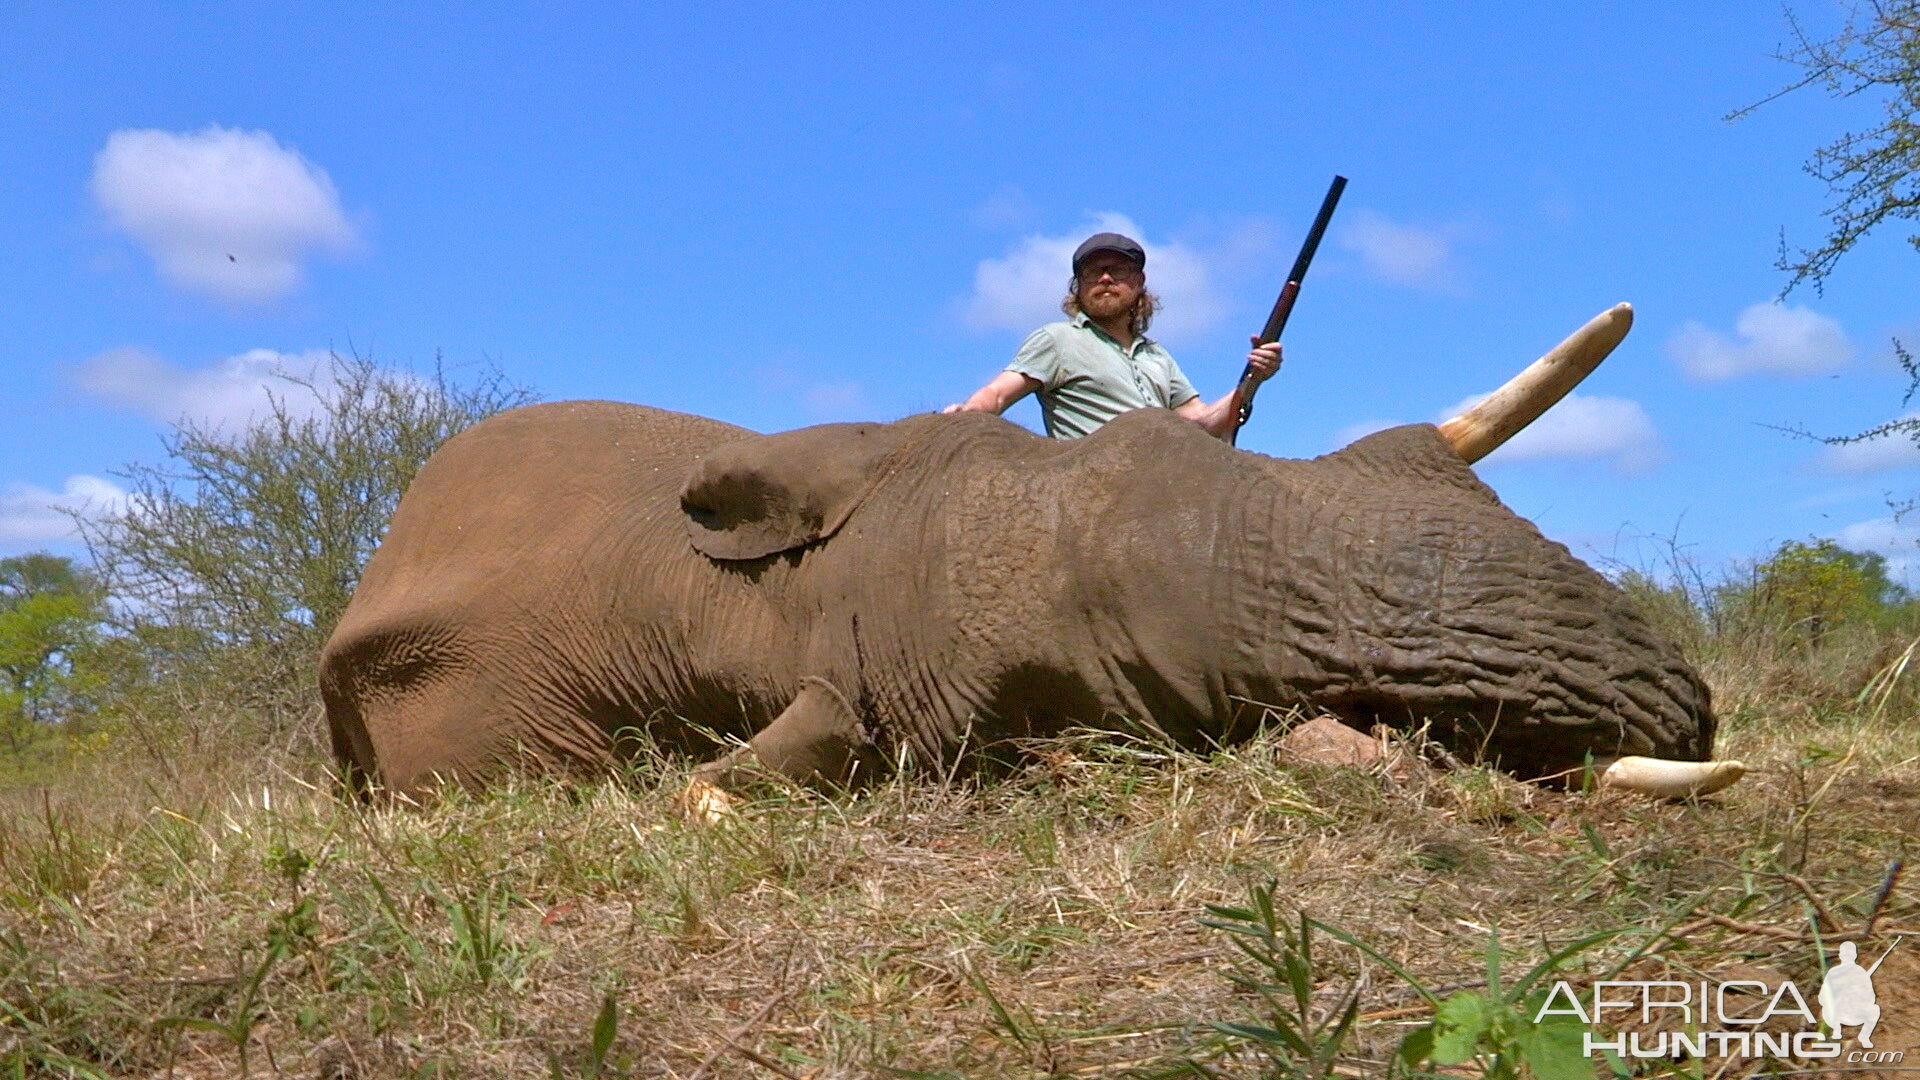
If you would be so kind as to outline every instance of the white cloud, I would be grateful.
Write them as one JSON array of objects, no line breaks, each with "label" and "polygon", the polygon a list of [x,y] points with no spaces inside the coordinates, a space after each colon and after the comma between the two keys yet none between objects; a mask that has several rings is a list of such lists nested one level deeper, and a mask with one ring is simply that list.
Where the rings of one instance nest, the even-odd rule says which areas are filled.
[{"label": "white cloud", "polygon": [[[1485,459],[1490,464],[1554,460],[1602,460],[1622,472],[1642,472],[1659,463],[1663,456],[1660,437],[1641,405],[1630,399],[1569,394]],[[1435,421],[1450,418],[1485,400],[1485,394],[1464,400]]]},{"label": "white cloud", "polygon": [[768,359],[754,366],[746,383],[756,395],[778,404],[783,411],[797,406],[797,414],[807,422],[836,422],[871,418],[872,404],[865,384],[856,380],[827,380],[819,377],[824,368],[819,359],[801,350],[789,348],[778,350]]},{"label": "white cloud", "polygon": [[74,520],[64,511],[72,511],[94,516],[124,508],[128,497],[126,491],[110,481],[89,475],[75,475],[66,480],[61,491],[56,492],[33,484],[11,484],[0,490],[0,544],[27,545],[74,539],[75,535]]},{"label": "white cloud", "polygon": [[[1816,460],[1817,467],[1830,472],[1860,475],[1920,466],[1920,448],[1911,432],[1896,431],[1874,439],[1825,447]],[[1899,421],[1920,423],[1920,413],[1909,413]]]},{"label": "white cloud", "polygon": [[95,157],[91,188],[98,205],[153,258],[162,277],[176,287],[227,301],[263,302],[292,292],[303,282],[303,262],[313,251],[346,251],[359,241],[327,173],[265,132],[233,130],[212,126],[194,133],[128,129],[114,132]]},{"label": "white cloud", "polygon": [[1833,371],[1850,364],[1856,351],[1837,321],[1802,307],[1789,307],[1773,302],[1750,305],[1737,317],[1732,335],[1713,330],[1694,320],[1684,324],[1667,340],[1666,353],[1691,379],[1715,381],[1756,373],[1790,376],[1802,376]]},{"label": "white cloud", "polygon": [[1336,242],[1343,248],[1357,253],[1368,270],[1378,277],[1394,284],[1450,293],[1461,291],[1461,275],[1456,265],[1455,247],[1465,230],[1460,225],[1420,226],[1399,224],[1374,211],[1362,209],[1353,212],[1344,228],[1335,233]]},{"label": "white cloud", "polygon": [[1381,419],[1369,419],[1347,424],[1333,434],[1333,450],[1343,448],[1368,435],[1394,427],[1402,425],[1405,421]]},{"label": "white cloud", "polygon": [[1028,331],[1044,323],[1060,319],[1059,304],[1070,283],[1072,253],[1087,236],[1102,231],[1118,232],[1138,240],[1146,251],[1148,286],[1165,304],[1153,323],[1153,335],[1174,337],[1211,328],[1225,314],[1225,305],[1213,289],[1208,267],[1215,257],[1180,243],[1151,242],[1135,222],[1121,214],[1108,212],[1095,215],[1087,225],[1068,234],[1027,236],[1003,257],[982,260],[976,267],[973,290],[963,305],[963,318],[971,327]]},{"label": "white cloud", "polygon": [[1832,537],[1841,546],[1850,550],[1876,552],[1886,557],[1890,579],[1912,586],[1920,583],[1920,519],[1910,516],[1900,519],[1889,516],[1855,523],[1842,528]]},{"label": "white cloud", "polygon": [[234,432],[270,415],[277,397],[294,416],[311,416],[319,410],[320,400],[311,390],[288,380],[292,378],[310,382],[328,377],[331,354],[323,349],[291,354],[258,348],[201,369],[185,369],[145,350],[129,347],[104,352],[79,365],[69,376],[79,389],[106,404],[168,424],[184,418]]},{"label": "white cloud", "polygon": [[857,382],[843,382],[815,384],[806,387],[800,394],[800,401],[809,416],[818,420],[841,420],[857,418],[867,411],[867,399],[863,385]]},{"label": "white cloud", "polygon": [[1038,209],[1019,187],[1012,185],[1003,185],[974,209],[971,216],[974,224],[981,229],[1014,229],[1024,227],[1038,216]]}]

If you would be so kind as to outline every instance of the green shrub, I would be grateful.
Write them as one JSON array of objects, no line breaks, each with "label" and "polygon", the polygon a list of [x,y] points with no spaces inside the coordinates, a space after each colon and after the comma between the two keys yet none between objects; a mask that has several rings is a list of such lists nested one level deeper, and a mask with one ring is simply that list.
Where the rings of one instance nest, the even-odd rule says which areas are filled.
[{"label": "green shrub", "polygon": [[1894,624],[1910,600],[1904,589],[1889,580],[1883,555],[1842,549],[1833,539],[1787,542],[1755,567],[1747,581],[1731,581],[1721,587],[1721,603],[1730,620],[1768,629],[1802,643],[1816,642],[1844,626],[1864,624],[1883,626]]},{"label": "green shrub", "polygon": [[1920,709],[1920,692],[1908,676],[1920,638],[1920,602],[1889,578],[1884,556],[1851,551],[1826,538],[1787,542],[1756,563],[1713,576],[1678,554],[1660,571],[1627,568],[1616,580],[1653,627],[1675,643],[1715,687],[1716,708],[1725,717],[1756,711],[1824,717],[1870,713],[1877,716]]}]

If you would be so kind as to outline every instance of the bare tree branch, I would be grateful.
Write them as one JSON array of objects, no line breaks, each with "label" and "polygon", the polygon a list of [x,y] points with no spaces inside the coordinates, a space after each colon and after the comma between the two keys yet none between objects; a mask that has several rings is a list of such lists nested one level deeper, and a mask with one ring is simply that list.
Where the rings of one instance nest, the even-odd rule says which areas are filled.
[{"label": "bare tree branch", "polygon": [[[1817,83],[1832,97],[1846,99],[1866,94],[1883,95],[1881,124],[1844,134],[1814,152],[1803,168],[1825,184],[1836,200],[1825,210],[1830,229],[1820,245],[1794,250],[1782,236],[1777,268],[1792,275],[1781,293],[1783,297],[1802,284],[1811,284],[1818,294],[1837,263],[1858,242],[1890,220],[1920,220],[1920,0],[1871,0],[1852,6],[1842,29],[1830,39],[1813,39],[1790,9],[1785,15],[1795,43],[1775,56],[1801,69],[1800,77],[1759,101],[1728,114],[1727,121],[1741,119],[1767,104]],[[1907,238],[1920,251],[1920,231]]]}]

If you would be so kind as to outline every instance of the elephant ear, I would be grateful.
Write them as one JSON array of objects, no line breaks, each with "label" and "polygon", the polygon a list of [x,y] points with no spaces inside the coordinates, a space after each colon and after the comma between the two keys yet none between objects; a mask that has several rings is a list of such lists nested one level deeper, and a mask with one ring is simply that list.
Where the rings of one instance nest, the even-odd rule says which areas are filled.
[{"label": "elephant ear", "polygon": [[720,560],[747,560],[761,558],[833,536],[880,478],[882,462],[903,443],[897,424],[849,423],[817,426],[725,444],[704,456],[696,465],[680,496],[693,547],[705,555]]}]

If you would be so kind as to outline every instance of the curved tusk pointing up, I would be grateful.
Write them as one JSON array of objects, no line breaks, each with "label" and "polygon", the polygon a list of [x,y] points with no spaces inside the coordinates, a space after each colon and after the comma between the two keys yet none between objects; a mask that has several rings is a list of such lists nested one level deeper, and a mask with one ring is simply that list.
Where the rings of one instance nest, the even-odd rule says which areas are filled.
[{"label": "curved tusk pointing up", "polygon": [[1624,302],[1598,315],[1479,404],[1439,425],[1439,430],[1460,457],[1470,465],[1486,456],[1554,405],[1599,365],[1625,336],[1632,323],[1632,306]]},{"label": "curved tusk pointing up", "polygon": [[1600,773],[1599,786],[1630,791],[1661,798],[1682,799],[1714,793],[1735,783],[1746,774],[1747,768],[1741,760],[1690,762],[1639,756],[1625,756],[1612,761]]}]

